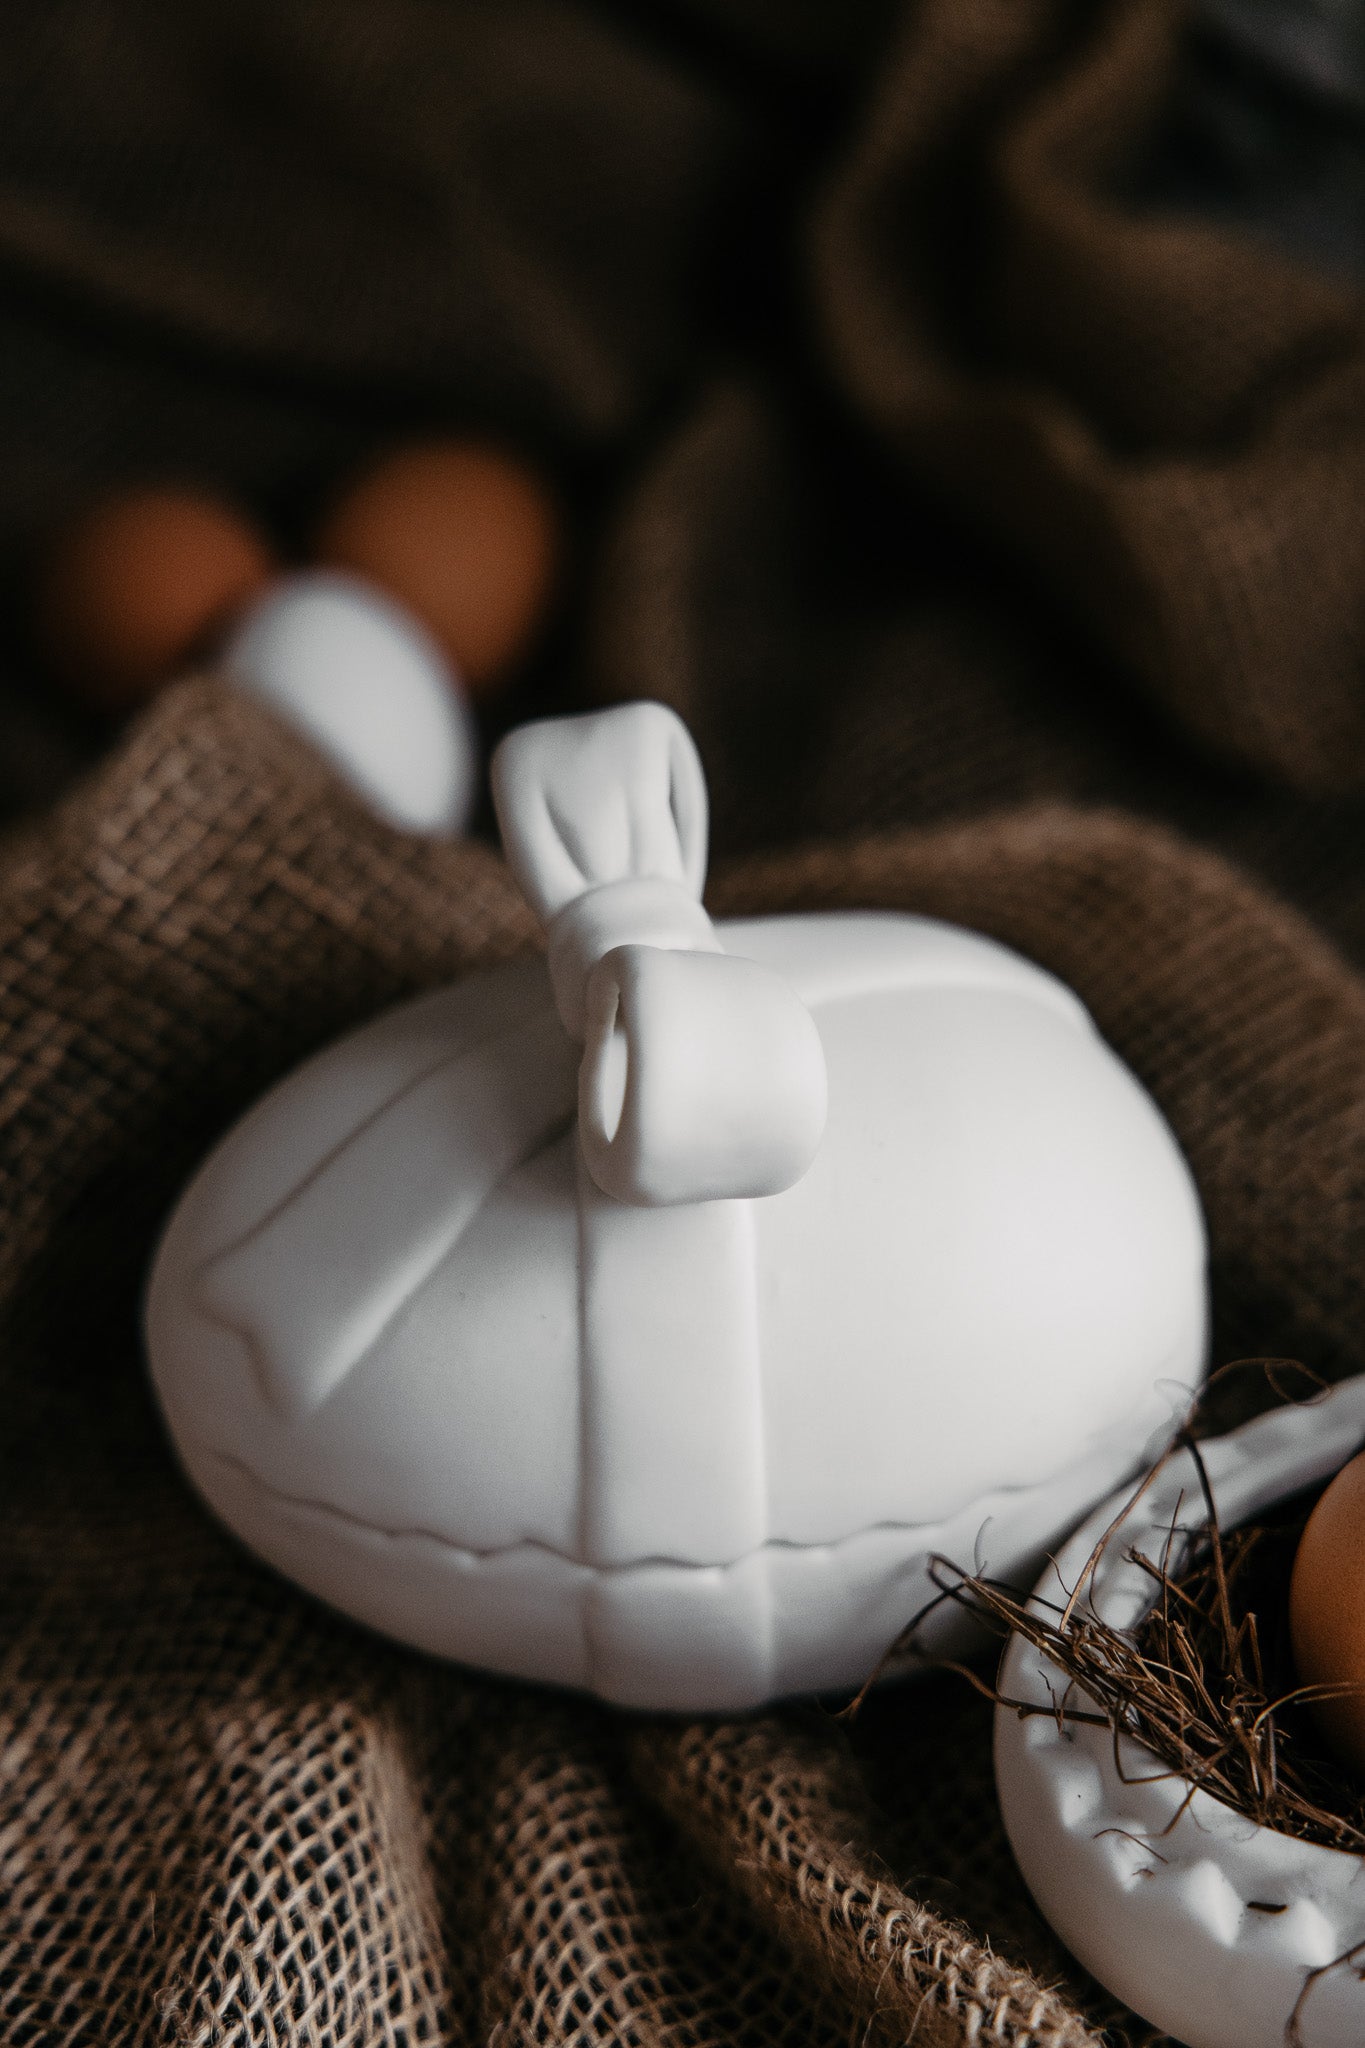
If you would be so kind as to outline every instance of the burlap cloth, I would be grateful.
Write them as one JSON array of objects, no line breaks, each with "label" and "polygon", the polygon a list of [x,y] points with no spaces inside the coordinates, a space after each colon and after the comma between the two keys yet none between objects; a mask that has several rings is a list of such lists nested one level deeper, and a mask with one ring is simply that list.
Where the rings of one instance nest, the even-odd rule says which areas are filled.
[{"label": "burlap cloth", "polygon": [[[1217,1354],[1295,1354],[1333,1375],[1365,1367],[1365,756],[1365,345],[1357,300],[1248,238],[1144,211],[1133,197],[1180,45],[1164,5],[924,0],[895,22],[884,5],[679,5],[647,21],[625,5],[223,4],[180,10],[72,1],[6,13],[0,173],[0,526],[17,587],[25,537],[90,484],[170,466],[235,486],[288,530],[341,464],[381,435],[432,422],[492,424],[557,464],[597,565],[524,700],[655,693],[694,720],[716,792],[718,910],[901,905],[978,925],[1065,975],[1164,1107],[1193,1163],[1212,1228]],[[155,1416],[139,1351],[137,1297],[156,1223],[213,1135],[296,1057],[386,1001],[532,943],[531,922],[493,851],[419,846],[384,831],[269,716],[198,680],[168,695],[79,786],[16,826],[0,849],[0,1606],[0,2042],[18,2044],[666,2043],[994,2042],[1020,2048],[1147,2037],[1068,1964],[1022,1895],[993,1805],[987,1709],[954,1681],[880,1692],[851,1726],[817,1703],[724,1723],[643,1719],[434,1665],[331,1617],[243,1555],[182,1484]]]}]

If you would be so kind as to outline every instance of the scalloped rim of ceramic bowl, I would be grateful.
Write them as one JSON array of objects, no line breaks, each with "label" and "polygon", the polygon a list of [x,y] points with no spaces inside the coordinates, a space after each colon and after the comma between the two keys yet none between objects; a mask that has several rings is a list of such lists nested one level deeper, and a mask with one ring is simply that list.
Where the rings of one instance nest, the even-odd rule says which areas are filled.
[{"label": "scalloped rim of ceramic bowl", "polygon": [[[1365,1858],[1261,1827],[1193,1785],[1138,1741],[1047,1713],[1024,1716],[1002,1705],[995,1716],[995,1775],[1005,1823],[1017,1861],[1040,1909],[1083,1966],[1141,2016],[1193,2048],[1282,2048],[1297,2004],[1302,2048],[1359,2048],[1365,2041],[1365,1982],[1352,1963],[1329,1967],[1365,1940]],[[1111,1627],[1134,1630],[1154,1605],[1155,1583],[1132,1559],[1133,1552],[1173,1565],[1207,1522],[1197,1471],[1189,1452],[1179,1452],[1136,1501],[1131,1486],[1115,1494],[1086,1520],[1038,1582],[1034,1603],[1064,1601],[1109,1527],[1117,1522],[1081,1599]],[[1229,1529],[1339,1469],[1365,1440],[1365,1375],[1303,1405],[1277,1409],[1201,1447],[1221,1525]],[[1009,1699],[1053,1707],[1069,1683],[1055,1663],[1015,1634],[1002,1661],[998,1690]],[[1094,1704],[1073,1690],[1068,1705],[1092,1709]]]}]

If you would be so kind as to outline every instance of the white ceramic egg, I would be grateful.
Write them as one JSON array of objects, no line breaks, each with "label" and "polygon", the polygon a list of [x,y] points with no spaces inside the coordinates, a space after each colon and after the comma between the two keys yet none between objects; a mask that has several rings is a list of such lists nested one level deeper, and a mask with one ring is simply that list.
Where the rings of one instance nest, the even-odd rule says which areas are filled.
[{"label": "white ceramic egg", "polygon": [[1204,1231],[1189,1172],[1159,1113],[1062,984],[998,944],[926,918],[872,913],[743,920],[712,928],[700,906],[706,798],[691,741],[671,713],[639,706],[512,734],[494,769],[512,865],[549,925],[549,951],[405,1004],[324,1051],[274,1089],[210,1156],[171,1217],[150,1283],[147,1332],[155,1382],[182,1461],[209,1503],[262,1556],[346,1613],[437,1654],[651,1708],[735,1710],[780,1694],[860,1683],[927,1594],[926,1561],[937,1551],[1017,1576],[1170,1431],[1173,1383],[1187,1391],[1202,1370],[1206,1320]]},{"label": "white ceramic egg", "polygon": [[[1212,1797],[1133,1739],[1055,1714],[1059,1701],[1082,1713],[1095,1707],[1044,1654],[1014,1636],[1002,1662],[998,1689],[1008,1699],[1047,1709],[1027,1716],[998,1707],[995,1728],[996,1776],[1010,1845],[1041,1910],[1086,1969],[1144,2018],[1192,2048],[1359,2048],[1365,2037],[1365,1862],[1358,1856],[1261,1827]],[[1205,1521],[1199,1476],[1183,1451],[1124,1513],[1122,1493],[1099,1507],[1048,1569],[1035,1594],[1056,1615],[1109,1529],[1111,1533],[1080,1602],[1117,1629],[1135,1630],[1151,1609],[1158,1584],[1134,1559],[1141,1555],[1175,1573]],[[1201,1448],[1222,1527],[1229,1529],[1335,1472],[1358,1449],[1365,1430],[1365,1376],[1305,1406],[1274,1411]]]},{"label": "white ceramic egg", "polygon": [[413,614],[384,593],[357,578],[330,570],[301,573],[274,583],[244,614],[222,647],[217,666],[237,686],[255,694],[307,735],[383,818],[402,829],[428,836],[453,836],[466,828],[479,786],[476,728],[461,683],[432,635]]}]

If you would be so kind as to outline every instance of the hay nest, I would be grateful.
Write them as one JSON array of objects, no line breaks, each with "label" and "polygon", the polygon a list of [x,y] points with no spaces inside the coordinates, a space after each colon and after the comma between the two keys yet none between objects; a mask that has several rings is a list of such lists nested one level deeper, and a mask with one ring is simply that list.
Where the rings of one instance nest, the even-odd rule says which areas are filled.
[{"label": "hay nest", "polygon": [[[1328,1689],[1298,1684],[1289,1642],[1288,1589],[1296,1547],[1322,1486],[1295,1495],[1230,1533],[1221,1529],[1198,1440],[1207,1404],[1130,1494],[1062,1605],[1035,1597],[937,1558],[930,1567],[937,1598],[913,1619],[895,1647],[895,1655],[910,1653],[927,1614],[944,1601],[957,1602],[999,1638],[1016,1632],[1051,1659],[1070,1682],[1053,1710],[1006,1698],[981,1672],[961,1663],[950,1665],[999,1706],[1110,1727],[1141,1742],[1194,1790],[1200,1788],[1255,1823],[1303,1840],[1365,1856],[1365,1791],[1335,1762],[1319,1736],[1310,1705]],[[1177,1451],[1191,1453],[1203,1488],[1208,1529],[1193,1548],[1178,1542],[1175,1527],[1163,1560],[1128,1554],[1153,1581],[1154,1605],[1135,1630],[1116,1629],[1095,1616],[1083,1595],[1100,1557],[1131,1507]],[[1240,1361],[1217,1378],[1253,1362],[1265,1372],[1275,1395],[1284,1399],[1285,1362]]]}]

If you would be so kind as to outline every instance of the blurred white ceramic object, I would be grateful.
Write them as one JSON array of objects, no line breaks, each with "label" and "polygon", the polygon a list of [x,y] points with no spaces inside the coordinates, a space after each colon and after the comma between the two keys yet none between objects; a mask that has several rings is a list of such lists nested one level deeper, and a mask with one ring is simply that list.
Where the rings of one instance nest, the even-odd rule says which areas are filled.
[{"label": "blurred white ceramic object", "polygon": [[928,1593],[927,1561],[936,1551],[1030,1577],[1040,1556],[1161,1437],[1202,1369],[1206,1315],[1203,1223],[1187,1168],[1157,1110],[1058,981],[990,940],[914,915],[853,913],[711,923],[700,903],[706,844],[705,786],[690,738],[673,714],[648,704],[514,732],[494,762],[494,789],[512,867],[546,923],[550,950],[406,1004],[324,1051],[268,1094],[203,1166],[166,1229],[149,1292],[148,1336],[155,1381],[184,1464],[214,1508],[257,1552],[348,1613],[438,1654],[652,1708],[737,1709],[783,1693],[858,1684]]},{"label": "blurred white ceramic object", "polygon": [[[1365,1987],[1356,1964],[1365,1959],[1365,1865],[1360,1857],[1259,1827],[1167,1767],[1146,1747],[1109,1729],[999,1707],[995,1725],[996,1772],[1004,1818],[1016,1859],[1043,1913],[1086,1969],[1141,2016],[1191,2048],[1284,2048],[1297,2006],[1300,2048],[1358,2048],[1365,2039]],[[1306,1406],[1277,1410],[1202,1448],[1222,1527],[1231,1528],[1341,1468],[1365,1437],[1365,1376]],[[1173,1458],[1113,1532],[1082,1595],[1083,1604],[1115,1628],[1136,1629],[1153,1605],[1157,1583],[1132,1559],[1135,1552],[1176,1572],[1206,1519],[1194,1462],[1183,1452]],[[1002,1662],[998,1689],[1012,1700],[1095,1711],[1050,1659],[1015,1636]],[[1125,1503],[1121,1493],[1096,1510],[1047,1570],[1034,1597],[1055,1607],[1066,1600],[1107,1528],[1118,1521]]]},{"label": "blurred white ceramic object", "polygon": [[477,731],[461,684],[439,646],[421,622],[395,600],[357,578],[332,571],[311,571],[278,581],[244,613],[221,650],[218,666],[236,685],[255,694],[307,735],[380,816],[397,827],[422,835],[455,836],[468,825],[479,787]]}]

